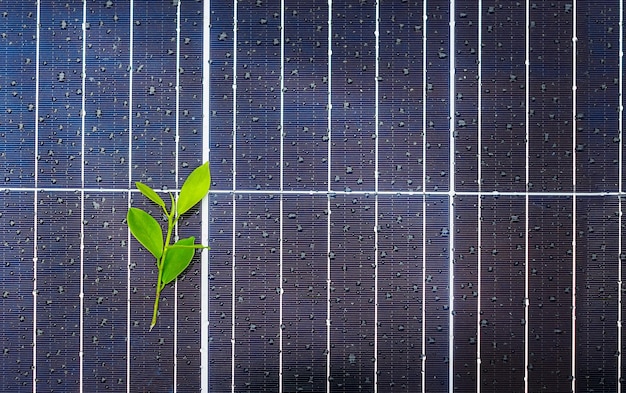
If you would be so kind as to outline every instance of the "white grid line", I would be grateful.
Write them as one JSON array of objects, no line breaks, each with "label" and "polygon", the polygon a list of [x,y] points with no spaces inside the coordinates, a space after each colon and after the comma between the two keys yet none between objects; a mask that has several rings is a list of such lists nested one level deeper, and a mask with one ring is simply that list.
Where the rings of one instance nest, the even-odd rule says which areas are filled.
[{"label": "white grid line", "polygon": [[281,0],[281,14],[280,29],[281,35],[280,40],[281,44],[280,51],[281,55],[280,66],[280,172],[279,177],[281,193],[279,203],[279,333],[279,393],[283,393],[284,389],[283,360],[283,323],[284,325],[283,315],[284,287],[283,289],[284,257],[284,196],[282,192],[284,189],[284,138],[285,134],[284,125],[284,100],[285,84],[284,82],[285,72],[285,7],[284,0]]},{"label": "white grid line", "polygon": [[232,188],[233,192],[232,199],[233,212],[232,217],[232,247],[231,270],[231,310],[232,314],[231,319],[231,392],[235,393],[235,346],[236,340],[235,333],[236,319],[235,315],[236,299],[236,210],[237,200],[235,192],[237,189],[236,182],[237,168],[236,166],[237,160],[237,67],[238,11],[238,0],[233,0],[233,4],[234,8],[233,13],[233,82],[232,86],[233,94],[233,113],[232,117],[233,149],[232,160],[233,158]]},{"label": "white grid line", "polygon": [[[481,339],[482,297],[482,198],[478,197],[477,200],[477,289],[476,342],[477,347],[476,370],[476,385],[477,393],[481,393],[481,379],[482,361],[481,357],[482,343]],[[481,192],[483,179],[482,178],[482,6],[483,8],[482,0],[478,0],[478,33],[477,37],[478,41],[477,49],[478,59],[477,71],[478,75],[478,87],[477,104],[478,108],[477,125],[477,162],[477,188],[479,193]]]},{"label": "white grid line", "polygon": [[577,125],[577,119],[576,115],[577,109],[577,60],[576,56],[577,48],[577,1],[573,0],[573,12],[572,35],[572,133],[572,190],[574,194],[572,200],[572,262],[572,290],[571,299],[572,303],[571,312],[571,332],[572,336],[571,341],[571,391],[576,392],[576,311],[577,279],[577,274],[576,267],[577,263],[576,256],[577,249],[576,245],[577,229],[577,197],[576,193],[577,179],[576,173],[577,155],[577,139],[576,135]]},{"label": "white grid line", "polygon": [[84,250],[85,230],[84,226],[85,218],[85,134],[86,108],[86,80],[87,22],[87,7],[86,0],[82,0],[82,6],[82,50],[81,95],[81,180],[80,203],[80,267],[79,322],[79,392],[82,393],[84,388],[83,384],[84,370],[84,276]]},{"label": "white grid line", "polygon": [[[38,254],[38,192],[33,192],[33,289],[32,293],[33,297],[33,328],[32,339],[33,343],[32,348],[33,361],[32,370],[32,387],[33,393],[37,392],[37,322],[37,308],[38,278],[37,274]],[[35,79],[35,110],[34,135],[34,190],[36,191],[38,186],[38,158],[39,152],[38,148],[39,144],[39,106],[40,68],[40,42],[41,20],[41,1],[36,1],[36,17],[37,23],[36,30]]]},{"label": "white grid line", "polygon": [[[453,193],[446,191],[387,191],[361,190],[354,191],[336,190],[282,190],[271,189],[263,190],[240,189],[238,190],[211,190],[209,194],[216,194],[222,195],[226,194],[241,195],[291,195],[314,196],[325,195],[330,197],[334,197],[344,195],[352,195],[356,196],[361,195],[370,196],[374,195],[385,196],[448,196]],[[83,190],[86,192],[134,194],[140,191],[133,189],[86,188],[84,189],[79,188],[21,187],[23,188],[10,187],[0,188],[0,193],[15,192],[72,192],[79,193]],[[547,197],[567,197],[572,198],[575,194],[577,198],[591,197],[626,197],[626,192],[584,192],[554,191],[540,192],[536,191],[534,192],[527,192],[529,196],[538,198]],[[468,196],[495,197],[493,198],[516,196],[524,197],[526,192],[508,191],[499,192],[495,191],[455,191],[452,196]],[[154,190],[158,193],[167,194],[171,192],[179,192],[180,190],[174,189],[169,190]]]},{"label": "white grid line", "polygon": [[[422,299],[421,332],[421,388],[422,393],[426,393],[426,296],[426,233],[426,216],[427,212],[426,205],[426,194],[422,194],[422,291],[421,295]],[[426,162],[427,140],[427,122],[426,118],[427,108],[427,10],[427,0],[424,0],[423,6],[422,49],[422,190],[426,190]]]},{"label": "white grid line", "polygon": [[[378,194],[380,196],[447,196],[452,194],[448,191],[378,191],[378,193],[374,190],[354,190],[350,191],[340,190],[290,190],[286,189],[281,192],[279,189],[268,189],[264,190],[252,189],[240,189],[236,190],[212,189],[209,194],[262,195],[303,195],[307,196],[326,195],[333,197],[343,195],[361,195],[370,196]],[[5,187],[0,189],[0,193],[15,192],[60,192],[65,193],[72,192],[79,193],[83,190],[87,193],[91,192],[96,193],[119,193],[126,194],[130,193],[134,194],[139,192],[138,190],[122,188],[118,189],[104,188],[74,188],[70,187],[66,188],[44,187]],[[481,196],[486,197],[491,196],[496,198],[500,197],[515,196],[525,196],[526,192],[510,191],[455,191],[453,196]],[[574,197],[574,192],[568,191],[534,191],[527,194],[536,197]],[[576,197],[626,197],[626,192],[621,193],[616,191],[608,192],[603,191],[601,192],[576,192]],[[171,192],[179,192],[179,189],[170,189],[168,190],[154,190],[158,193],[167,194]]]},{"label": "white grid line", "polygon": [[378,194],[379,184],[379,110],[380,54],[380,0],[375,3],[376,10],[375,33],[375,109],[374,113],[375,127],[375,148],[374,177],[375,181],[374,185],[375,189],[374,210],[374,291],[374,355],[374,373],[373,377],[374,383],[374,393],[378,393],[378,359],[378,322],[379,300],[378,296],[379,282],[379,202]]},{"label": "white grid line", "polygon": [[[328,138],[327,145],[327,153],[328,157],[327,164],[327,190],[329,194],[331,190],[331,184],[332,168],[331,164],[332,150],[332,54],[332,0],[328,0],[328,63],[327,70],[328,74],[327,95],[327,134]],[[326,392],[330,393],[331,351],[331,261],[330,257],[331,253],[331,199],[329,196],[327,199],[327,260],[327,305],[326,336]]]},{"label": "white grid line", "polygon": [[454,220],[455,172],[456,162],[455,151],[455,50],[455,0],[451,0],[449,14],[449,51],[450,55],[449,72],[449,136],[449,189],[448,204],[449,210],[448,214],[449,224],[449,259],[448,263],[449,285],[449,312],[448,365],[449,393],[454,393],[454,296]]},{"label": "white grid line", "polygon": [[[203,5],[203,33],[202,72],[202,103],[202,133],[203,137],[202,142],[202,163],[210,161],[210,92],[210,68],[209,64],[210,54],[210,49],[211,25],[210,21],[211,11],[211,0],[206,0]],[[209,305],[209,276],[210,272],[209,263],[209,255],[208,250],[203,249],[201,255],[201,283],[200,287],[201,295],[201,317],[200,334],[201,338],[200,349],[200,355],[201,365],[200,374],[201,392],[209,392],[209,318],[210,314]],[[201,229],[202,244],[209,245],[209,197],[205,197],[201,203],[201,212],[202,222]]]},{"label": "white grid line", "polygon": [[[127,202],[127,209],[130,209],[132,196],[132,156],[133,126],[132,122],[133,116],[133,79],[134,67],[133,63],[134,59],[134,0],[130,0],[129,9],[129,61],[128,72],[129,76],[128,121],[128,179]],[[127,233],[127,298],[126,353],[126,387],[127,393],[131,392],[130,384],[131,382],[131,287],[131,235],[129,227]]]},{"label": "white grid line", "polygon": [[[619,100],[618,105],[618,128],[619,140],[618,163],[618,188],[621,193],[623,186],[623,114],[623,63],[624,49],[623,45],[624,1],[620,0],[619,7],[619,63],[618,67],[619,71],[618,96]],[[623,285],[622,276],[622,262],[621,257],[623,250],[622,236],[621,232],[622,224],[622,198],[618,197],[618,227],[620,232],[618,235],[618,283],[617,293],[618,301],[617,342],[618,346],[616,350],[617,356],[617,383],[618,391],[622,392],[622,380],[623,376],[622,365],[622,343],[623,339],[622,324],[622,289]]]},{"label": "white grid line", "polygon": [[530,270],[529,265],[530,261],[529,256],[529,208],[530,174],[529,170],[530,156],[529,140],[530,136],[530,35],[530,0],[527,0],[525,4],[525,194],[525,233],[524,240],[525,244],[524,249],[525,256],[524,277],[525,282],[524,287],[524,391],[528,393],[529,385],[529,339],[530,335],[529,320],[530,303],[529,298],[529,284]]}]

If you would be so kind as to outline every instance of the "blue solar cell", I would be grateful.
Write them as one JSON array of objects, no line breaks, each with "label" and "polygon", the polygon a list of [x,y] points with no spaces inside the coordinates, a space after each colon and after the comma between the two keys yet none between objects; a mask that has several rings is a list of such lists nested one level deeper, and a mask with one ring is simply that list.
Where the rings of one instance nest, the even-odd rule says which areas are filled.
[{"label": "blue solar cell", "polygon": [[[0,100],[5,108],[0,114],[0,279],[3,361],[0,391],[197,391],[234,392],[619,391],[622,387],[622,217],[623,151],[622,2],[447,2],[235,1],[223,3],[88,0],[84,2],[0,2]],[[210,253],[202,259],[199,251],[188,270],[161,293],[159,323],[149,331],[157,274],[154,257],[129,235],[125,219],[129,205],[144,208],[159,218],[159,208],[134,191],[134,181],[142,181],[161,192],[180,190],[182,180],[209,156],[213,186],[206,204],[184,216],[174,236],[209,236]]]}]

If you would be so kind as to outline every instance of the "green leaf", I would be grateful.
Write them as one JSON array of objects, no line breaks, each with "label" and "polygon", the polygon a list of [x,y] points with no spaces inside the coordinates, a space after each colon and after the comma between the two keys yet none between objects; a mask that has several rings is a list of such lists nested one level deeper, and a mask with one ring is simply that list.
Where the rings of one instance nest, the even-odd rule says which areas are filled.
[{"label": "green leaf", "polygon": [[174,195],[170,192],[169,194],[171,202],[171,212],[167,212],[169,218],[170,217],[174,218],[174,215],[176,211],[176,201]]},{"label": "green leaf", "polygon": [[179,217],[186,212],[199,202],[201,201],[203,197],[207,194],[210,188],[211,179],[208,161],[194,170],[186,179],[181,189],[177,205],[177,213]]},{"label": "green leaf", "polygon": [[185,238],[180,240],[173,245],[174,248],[170,247],[167,249],[163,264],[162,281],[162,287],[163,287],[172,281],[188,267],[195,253],[195,249],[186,247],[175,247],[178,246],[190,246],[194,245],[195,237],[191,237]]},{"label": "green leaf", "polygon": [[129,228],[134,237],[150,252],[158,259],[160,258],[163,252],[163,237],[160,225],[150,214],[138,208],[131,207],[128,211],[127,216],[127,220]]},{"label": "green leaf", "polygon": [[161,197],[151,188],[148,186],[140,182],[135,182],[136,186],[139,191],[145,196],[152,201],[161,207],[165,209],[165,204]]}]

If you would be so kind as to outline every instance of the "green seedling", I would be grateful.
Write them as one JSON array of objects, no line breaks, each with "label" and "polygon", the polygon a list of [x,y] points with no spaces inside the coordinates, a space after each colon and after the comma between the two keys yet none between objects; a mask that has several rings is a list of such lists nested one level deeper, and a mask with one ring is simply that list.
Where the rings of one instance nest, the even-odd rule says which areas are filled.
[{"label": "green seedling", "polygon": [[210,249],[202,244],[196,244],[193,236],[181,239],[171,244],[173,230],[181,216],[201,201],[210,189],[211,178],[208,161],[192,171],[183,184],[177,198],[170,192],[171,207],[169,212],[165,203],[155,190],[140,182],[136,182],[137,189],[146,197],[162,209],[167,219],[167,227],[164,241],[162,228],[157,220],[144,210],[133,207],[129,208],[127,215],[127,221],[130,231],[143,247],[155,257],[158,270],[158,275],[152,320],[150,330],[156,325],[160,295],[164,287],[182,274],[189,265],[195,253],[195,249]]}]

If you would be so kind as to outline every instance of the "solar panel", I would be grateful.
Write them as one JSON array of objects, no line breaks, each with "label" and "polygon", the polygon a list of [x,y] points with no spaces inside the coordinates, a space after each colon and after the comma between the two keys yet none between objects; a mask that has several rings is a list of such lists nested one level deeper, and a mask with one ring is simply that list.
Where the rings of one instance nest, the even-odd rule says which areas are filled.
[{"label": "solar panel", "polygon": [[[623,132],[623,0],[586,2],[361,0],[189,1],[96,0],[49,2],[0,2],[1,27],[0,136],[1,330],[3,355],[0,391],[253,392],[573,392],[622,391]],[[189,172],[207,159],[211,164],[212,186],[209,196],[179,224],[175,236],[195,236],[211,246],[211,252],[199,252],[188,270],[161,293],[159,323],[149,332],[157,271],[152,256],[131,237],[124,220],[131,205],[157,214],[158,208],[138,197],[133,182],[140,181],[162,192],[177,191]]]}]

